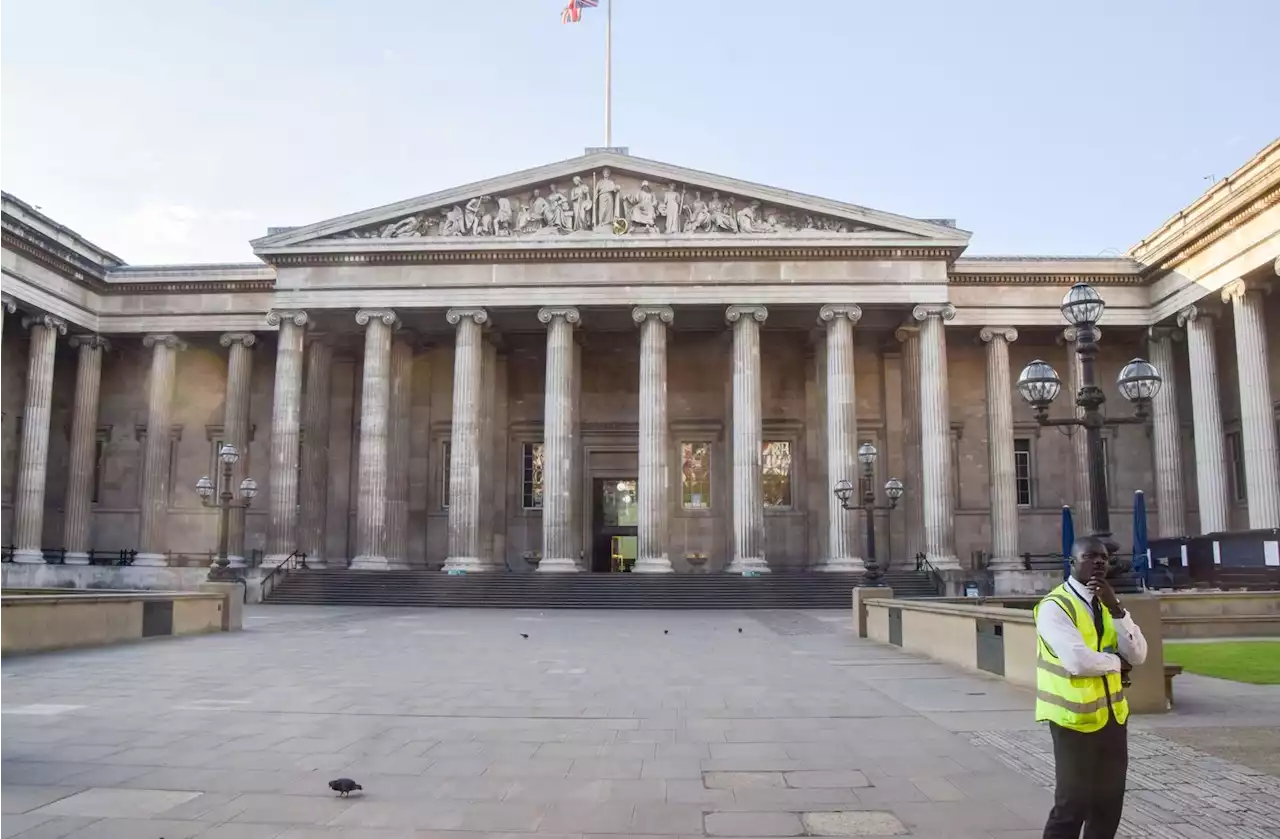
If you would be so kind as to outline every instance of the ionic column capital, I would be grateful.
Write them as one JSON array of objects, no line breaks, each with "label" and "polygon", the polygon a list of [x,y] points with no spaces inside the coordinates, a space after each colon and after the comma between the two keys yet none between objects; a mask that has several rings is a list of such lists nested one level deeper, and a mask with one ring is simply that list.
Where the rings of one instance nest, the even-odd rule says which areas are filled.
[{"label": "ionic column capital", "polygon": [[36,326],[41,326],[55,331],[60,335],[65,335],[67,332],[67,325],[65,320],[49,314],[41,314],[39,315],[28,315],[23,317],[22,322],[24,328],[30,328]]},{"label": "ionic column capital", "polygon": [[651,318],[659,321],[664,324],[669,324],[673,323],[674,317],[673,309],[669,306],[638,306],[632,309],[632,317],[634,322],[638,325],[642,324],[647,320]]},{"label": "ionic column capital", "polygon": [[362,326],[366,326],[373,320],[379,320],[385,325],[393,329],[397,327],[399,323],[399,319],[397,313],[391,309],[361,309],[356,312],[355,319],[358,325]]},{"label": "ionic column capital", "polygon": [[915,306],[912,312],[912,316],[915,320],[923,322],[931,318],[938,318],[945,322],[954,319],[957,313],[956,307],[949,303],[941,304],[923,304]]},{"label": "ionic column capital", "polygon": [[768,311],[766,307],[761,305],[732,305],[727,308],[725,316],[727,323],[732,324],[738,322],[741,318],[746,317],[754,320],[759,323],[764,323],[767,319],[768,315]]},{"label": "ionic column capital", "polygon": [[1230,282],[1221,289],[1221,298],[1224,303],[1233,303],[1241,299],[1249,292],[1258,291],[1265,293],[1270,293],[1272,289],[1271,285],[1260,280],[1239,278]]},{"label": "ionic column capital", "polygon": [[180,351],[187,349],[187,344],[175,334],[169,333],[161,333],[159,334],[149,334],[144,336],[142,340],[143,346],[149,348],[154,348],[159,346],[163,346],[169,349]]},{"label": "ionic column capital", "polygon": [[979,339],[984,343],[991,343],[998,338],[1002,339],[1007,343],[1015,342],[1018,338],[1019,334],[1016,328],[1004,326],[986,326],[981,329],[979,333]]},{"label": "ionic column capital", "polygon": [[913,324],[904,324],[896,329],[894,333],[895,339],[901,343],[907,343],[914,339],[918,338],[919,332],[919,328]]},{"label": "ionic column capital", "polygon": [[266,316],[266,321],[269,326],[279,326],[285,321],[291,321],[294,326],[303,327],[308,323],[309,318],[307,312],[300,310],[278,309],[271,309]]},{"label": "ionic column capital", "polygon": [[446,319],[449,324],[456,326],[464,319],[468,319],[472,320],[479,325],[483,325],[488,322],[489,318],[487,311],[483,308],[451,308],[446,313]]},{"label": "ionic column capital", "polygon": [[109,340],[105,337],[97,334],[79,334],[69,337],[69,345],[74,348],[83,348],[98,349],[104,351],[109,351],[111,347]]},{"label": "ionic column capital", "polygon": [[580,322],[580,311],[575,307],[546,307],[539,309],[537,316],[539,321],[544,324],[550,324],[556,319],[561,319],[570,324],[576,324]]},{"label": "ionic column capital", "polygon": [[1182,340],[1184,334],[1182,330],[1178,328],[1169,326],[1152,326],[1147,328],[1147,338],[1151,341],[1163,341],[1167,340],[1178,341]]},{"label": "ionic column capital", "polygon": [[230,347],[234,344],[240,345],[246,348],[252,347],[257,341],[256,335],[251,332],[231,332],[220,335],[219,343],[224,347]]},{"label": "ionic column capital", "polygon": [[[1069,326],[1064,329],[1057,339],[1058,344],[1075,344],[1080,341],[1085,339],[1086,330],[1076,326]],[[1095,325],[1088,331],[1092,333],[1092,341],[1096,343],[1100,342],[1102,337],[1101,330]]]},{"label": "ionic column capital", "polygon": [[818,317],[819,324],[829,324],[841,317],[848,319],[851,323],[856,325],[863,315],[861,307],[855,304],[825,304],[820,309]]},{"label": "ionic column capital", "polygon": [[16,302],[9,294],[0,295],[0,307],[3,307],[4,312],[12,314],[16,311]]},{"label": "ionic column capital", "polygon": [[1187,324],[1203,320],[1210,325],[1218,316],[1218,312],[1214,309],[1197,304],[1193,304],[1181,310],[1177,314],[1176,319],[1179,327],[1186,328]]}]

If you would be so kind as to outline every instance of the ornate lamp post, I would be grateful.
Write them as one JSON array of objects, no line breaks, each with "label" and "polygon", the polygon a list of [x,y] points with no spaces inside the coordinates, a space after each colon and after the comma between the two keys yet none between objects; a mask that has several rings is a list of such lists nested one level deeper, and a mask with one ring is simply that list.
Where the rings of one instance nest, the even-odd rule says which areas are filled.
[{"label": "ornate lamp post", "polygon": [[858,457],[863,467],[864,488],[860,505],[852,503],[855,489],[848,479],[842,479],[835,484],[834,492],[843,510],[853,510],[859,505],[864,512],[866,533],[866,553],[863,586],[884,586],[883,576],[876,557],[874,515],[875,510],[893,510],[904,492],[904,485],[899,479],[891,478],[883,487],[890,504],[877,507],[872,486],[874,466],[878,453],[874,445],[868,442],[862,444],[858,451]]},{"label": "ornate lamp post", "polygon": [[[1105,309],[1105,303],[1088,284],[1073,285],[1064,297],[1061,310],[1066,321],[1078,329],[1077,351],[1081,361],[1081,383],[1074,402],[1083,411],[1079,417],[1052,420],[1048,415],[1049,406],[1062,389],[1061,381],[1051,366],[1042,360],[1034,360],[1021,371],[1016,386],[1021,396],[1034,409],[1036,421],[1043,426],[1084,427],[1088,457],[1088,482],[1092,519],[1091,534],[1102,539],[1114,554],[1119,548],[1112,538],[1109,516],[1105,461],[1102,437],[1102,428],[1148,422],[1150,401],[1159,391],[1162,380],[1156,368],[1145,359],[1135,358],[1123,367],[1117,380],[1117,385],[1123,397],[1135,406],[1132,417],[1106,417],[1101,410],[1106,398],[1096,380],[1096,363],[1098,352],[1096,325]],[[1117,563],[1112,581],[1116,591],[1137,591],[1131,563]]]},{"label": "ornate lamp post", "polygon": [[[229,519],[231,508],[248,508],[259,490],[254,479],[246,477],[239,486],[241,501],[235,501],[232,491],[232,470],[240,455],[236,447],[230,444],[224,444],[219,451],[219,458],[222,464],[222,472],[216,488],[213,480],[206,476],[201,477],[195,486],[204,506],[219,509],[218,554],[209,576],[210,580],[226,579],[236,577],[229,569],[228,549],[229,541]],[[215,488],[218,492],[215,500]]]}]

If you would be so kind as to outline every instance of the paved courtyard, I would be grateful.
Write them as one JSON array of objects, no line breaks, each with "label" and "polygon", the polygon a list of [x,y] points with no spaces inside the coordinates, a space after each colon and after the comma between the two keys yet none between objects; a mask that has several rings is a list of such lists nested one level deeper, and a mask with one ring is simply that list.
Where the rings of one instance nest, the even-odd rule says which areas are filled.
[{"label": "paved courtyard", "polygon": [[[1030,722],[1030,697],[1021,690],[853,638],[845,612],[664,613],[424,611],[263,606],[249,611],[246,632],[17,659],[3,664],[3,836],[27,839],[279,839],[519,836],[687,836],[908,835],[920,837],[1038,837],[1051,800],[1048,738]],[[1275,743],[1280,691],[1183,676],[1179,714],[1137,723],[1125,834],[1137,837],[1280,837],[1280,781],[1256,741]],[[327,789],[328,779],[354,777],[365,791],[343,800]]]}]

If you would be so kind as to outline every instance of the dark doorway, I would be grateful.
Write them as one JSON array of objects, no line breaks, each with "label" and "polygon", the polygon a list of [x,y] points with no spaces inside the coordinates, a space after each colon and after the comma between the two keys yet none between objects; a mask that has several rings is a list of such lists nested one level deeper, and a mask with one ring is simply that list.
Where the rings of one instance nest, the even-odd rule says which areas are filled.
[{"label": "dark doorway", "polygon": [[593,480],[593,530],[591,568],[592,572],[611,572],[630,571],[637,557],[637,483],[635,479],[608,478]]}]

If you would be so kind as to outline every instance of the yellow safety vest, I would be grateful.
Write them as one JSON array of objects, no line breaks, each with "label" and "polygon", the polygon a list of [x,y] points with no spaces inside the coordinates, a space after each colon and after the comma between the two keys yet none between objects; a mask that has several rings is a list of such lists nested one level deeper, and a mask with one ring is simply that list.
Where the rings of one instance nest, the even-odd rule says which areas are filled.
[{"label": "yellow safety vest", "polygon": [[[1111,713],[1120,724],[1126,723],[1129,711],[1118,672],[1100,676],[1072,676],[1062,665],[1060,659],[1037,633],[1037,682],[1036,721],[1050,721],[1069,729],[1086,733],[1095,732],[1106,724]],[[1036,605],[1033,613],[1038,617],[1040,608],[1061,608],[1069,615],[1088,646],[1099,651],[1116,651],[1118,641],[1113,619],[1107,609],[1102,611],[1103,633],[1099,640],[1090,606],[1064,583],[1053,590]]]}]

